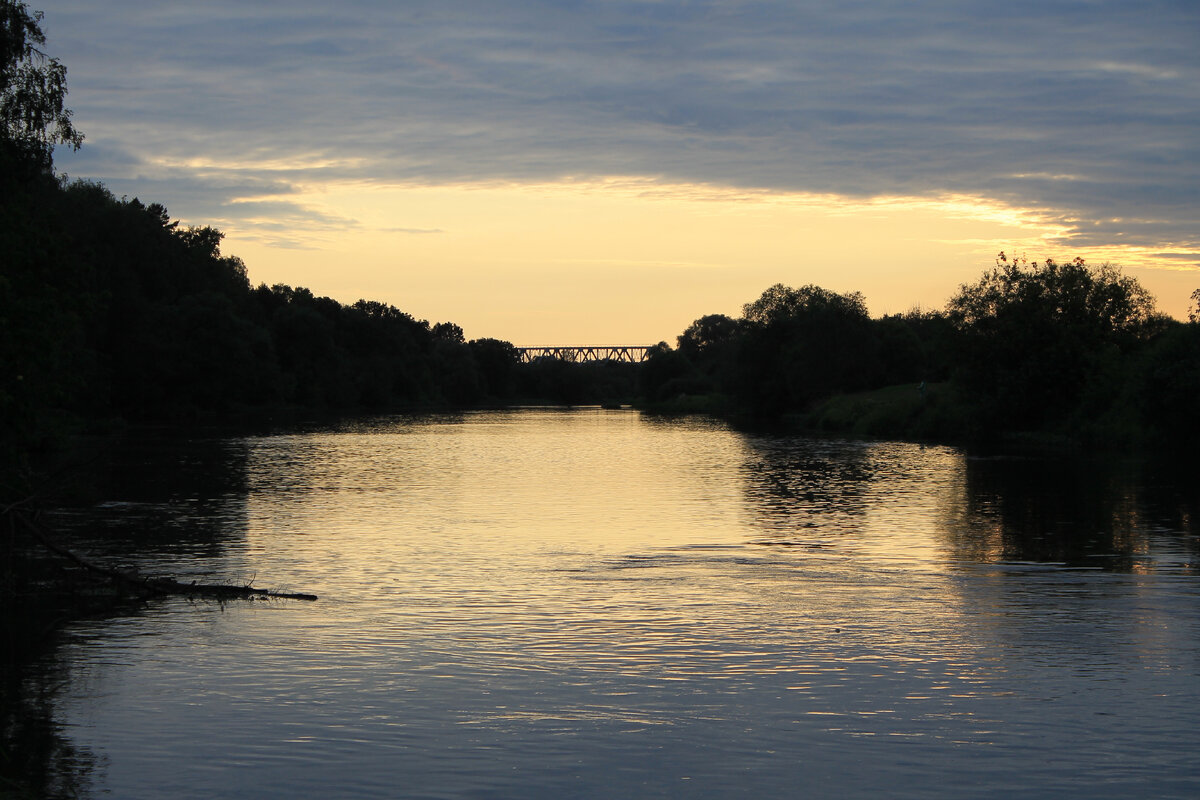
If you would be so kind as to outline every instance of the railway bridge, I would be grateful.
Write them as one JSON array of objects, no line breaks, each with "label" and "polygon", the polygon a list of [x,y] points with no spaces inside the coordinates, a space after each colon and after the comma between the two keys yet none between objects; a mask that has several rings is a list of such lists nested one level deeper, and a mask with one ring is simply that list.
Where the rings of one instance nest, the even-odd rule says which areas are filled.
[{"label": "railway bridge", "polygon": [[639,363],[646,360],[651,346],[642,346],[618,345],[614,346],[554,346],[520,347],[516,348],[521,363],[529,363],[541,358],[552,358],[567,362],[578,363],[607,360],[630,363]]}]

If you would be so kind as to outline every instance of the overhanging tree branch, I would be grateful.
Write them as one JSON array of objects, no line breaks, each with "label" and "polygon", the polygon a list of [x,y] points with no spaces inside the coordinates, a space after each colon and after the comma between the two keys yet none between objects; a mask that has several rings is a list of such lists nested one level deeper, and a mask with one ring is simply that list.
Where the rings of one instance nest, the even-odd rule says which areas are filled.
[{"label": "overhanging tree branch", "polygon": [[25,3],[14,0],[0,0],[0,138],[7,156],[44,170],[51,169],[54,145],[67,144],[77,151],[84,138],[71,122],[72,112],[65,107],[67,87],[65,66],[44,51],[45,37],[41,29],[42,11],[31,12]]}]

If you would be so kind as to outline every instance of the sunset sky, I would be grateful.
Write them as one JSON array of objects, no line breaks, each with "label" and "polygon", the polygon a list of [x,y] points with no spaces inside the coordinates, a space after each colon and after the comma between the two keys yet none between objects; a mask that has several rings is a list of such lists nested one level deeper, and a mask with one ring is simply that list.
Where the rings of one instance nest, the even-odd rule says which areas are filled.
[{"label": "sunset sky", "polygon": [[1182,317],[1200,280],[1200,8],[1196,1],[802,2],[623,0],[516,2],[407,2],[32,0],[29,7],[44,10],[48,51],[67,66],[74,120],[87,137],[83,150],[55,154],[60,171],[102,181],[115,193],[161,203],[187,224],[211,224],[227,233],[223,251],[245,259],[252,282],[298,284],[345,302],[380,299],[425,320],[458,322],[470,338],[497,337],[519,344],[646,344],[675,338],[694,318],[710,313],[734,314],[774,282],[864,292],[873,315],[942,306],[959,284],[975,280],[1000,251],[1120,263],[1152,292],[1165,312]]}]

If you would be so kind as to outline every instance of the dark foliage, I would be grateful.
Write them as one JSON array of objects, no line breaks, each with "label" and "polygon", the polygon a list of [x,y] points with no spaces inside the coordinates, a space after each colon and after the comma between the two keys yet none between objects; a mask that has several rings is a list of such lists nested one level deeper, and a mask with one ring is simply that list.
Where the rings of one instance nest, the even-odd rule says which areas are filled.
[{"label": "dark foliage", "polygon": [[555,358],[539,358],[528,364],[519,364],[515,371],[516,395],[522,402],[548,403],[573,405],[588,404],[616,404],[631,403],[640,396],[639,377],[645,365],[611,361],[570,362]]},{"label": "dark foliage", "polygon": [[[870,320],[861,294],[839,294],[812,285],[796,289],[776,284],[747,306],[740,321],[719,314],[699,318],[680,335],[675,351],[663,343],[654,348],[644,374],[644,397],[653,405],[683,409],[706,406],[688,398],[702,396],[726,398],[730,402],[709,404],[762,420],[820,412],[822,421],[868,428],[880,435],[981,439],[1027,432],[1109,445],[1151,441],[1187,449],[1200,442],[1200,418],[1194,412],[1200,382],[1200,290],[1194,293],[1190,324],[1173,322],[1155,311],[1152,297],[1134,280],[1110,264],[1092,268],[1079,258],[1066,263],[1011,261],[1002,253],[995,267],[974,284],[961,287],[944,312],[917,310]],[[857,398],[830,408],[826,402],[836,394]],[[943,387],[927,393],[929,384]]]},{"label": "dark foliage", "polygon": [[960,333],[955,373],[987,426],[1035,430],[1064,423],[1079,411],[1093,414],[1115,402],[1125,382],[1124,368],[1129,358],[1163,325],[1154,311],[1153,300],[1137,282],[1110,265],[1092,268],[1079,258],[1062,265],[1050,259],[1041,265],[1008,260],[1002,252],[995,268],[974,285],[962,286],[949,305],[949,313]]},{"label": "dark foliage", "polygon": [[334,412],[477,403],[486,397],[511,399],[517,360],[513,346],[492,339],[466,343],[459,325],[420,321],[389,305],[364,300],[348,306],[301,288],[282,285],[250,287],[243,262],[220,252],[221,233],[209,227],[180,228],[160,205],[117,198],[97,183],[60,183],[45,174],[16,182],[0,201],[0,248],[6,254],[0,281],[0,414],[7,454],[29,449],[63,416],[176,422],[291,409]]},{"label": "dark foliage", "polygon": [[0,201],[0,246],[7,255],[0,277],[0,356],[6,368],[0,375],[0,443],[8,464],[19,464],[67,422],[94,420],[179,423],[232,420],[301,413],[337,414],[523,402],[628,403],[638,398],[640,364],[542,362],[521,365],[514,345],[495,339],[466,340],[461,327],[449,321],[431,325],[387,304],[363,299],[349,306],[297,286],[250,286],[244,263],[221,252],[222,233],[210,227],[181,227],[161,205],[115,197],[99,183],[62,183],[43,173],[19,182]]},{"label": "dark foliage", "polygon": [[740,412],[765,419],[804,409],[831,394],[900,383],[942,379],[948,367],[947,346],[954,331],[943,314],[915,312],[872,320],[860,293],[839,294],[813,285],[797,288],[774,285],[755,301],[745,305],[740,321],[718,314],[699,318],[679,337],[676,352],[662,344],[652,353],[646,376],[648,399],[664,401],[677,395],[713,392],[729,397]]},{"label": "dark foliage", "polygon": [[469,345],[479,376],[480,387],[483,397],[498,401],[513,397],[516,386],[515,382],[519,359],[516,349],[510,342],[489,338],[469,341]]},{"label": "dark foliage", "polygon": [[1160,443],[1194,454],[1200,446],[1200,382],[1200,319],[1194,318],[1189,324],[1170,324],[1150,345],[1136,365],[1135,379],[1139,397],[1141,414],[1151,435]]},{"label": "dark foliage", "polygon": [[711,390],[714,380],[718,381],[723,379],[725,375],[707,376],[680,350],[674,350],[665,342],[661,342],[649,350],[642,377],[642,386],[644,397],[653,402],[667,401],[679,395],[700,394]]},{"label": "dark foliage", "polygon": [[864,298],[860,293],[839,294],[811,285],[796,290],[778,284],[766,290],[758,300],[745,306],[743,312],[745,331],[736,360],[734,394],[739,403],[759,415],[772,415],[807,406],[813,401],[838,391],[852,391],[869,386],[876,368],[877,348]]},{"label": "dark foliage", "polygon": [[84,138],[71,123],[72,112],[65,108],[66,89],[66,68],[44,52],[45,38],[40,26],[43,13],[30,11],[25,3],[12,0],[0,0],[0,166],[6,176],[35,174],[49,171],[55,144],[66,144],[77,150]]}]

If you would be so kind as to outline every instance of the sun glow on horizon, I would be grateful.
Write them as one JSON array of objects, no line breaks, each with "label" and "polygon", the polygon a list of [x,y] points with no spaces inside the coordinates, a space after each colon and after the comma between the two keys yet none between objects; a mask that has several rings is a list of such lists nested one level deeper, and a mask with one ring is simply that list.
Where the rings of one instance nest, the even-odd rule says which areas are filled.
[{"label": "sun glow on horizon", "polygon": [[494,337],[525,345],[671,342],[692,320],[709,313],[739,314],[741,307],[774,283],[819,285],[837,291],[862,291],[873,314],[898,313],[914,307],[941,308],[961,283],[975,281],[1000,250],[1026,252],[1031,260],[1083,256],[1093,263],[1119,262],[1156,294],[1162,311],[1180,316],[1195,279],[1195,266],[1170,271],[1173,258],[1200,260],[1189,247],[1175,253],[1132,247],[1072,248],[1072,224],[1046,212],[966,195],[861,198],[666,182],[651,178],[609,177],[526,183],[494,181],[435,185],[343,181],[296,185],[289,194],[240,197],[237,206],[264,211],[213,222],[228,233],[225,251],[245,259],[253,282],[299,284],[347,303],[362,298],[387,302],[417,317],[462,324],[469,338]]}]

